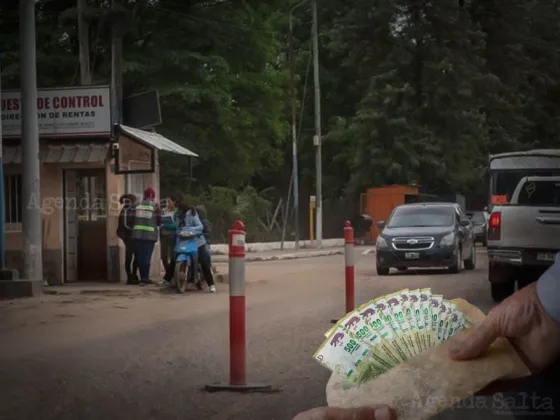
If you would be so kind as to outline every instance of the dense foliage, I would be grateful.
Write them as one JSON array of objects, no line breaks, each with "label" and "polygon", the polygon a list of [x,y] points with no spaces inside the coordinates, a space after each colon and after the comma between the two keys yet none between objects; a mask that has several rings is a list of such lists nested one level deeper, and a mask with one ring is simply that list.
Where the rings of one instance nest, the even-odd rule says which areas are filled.
[{"label": "dense foliage", "polygon": [[[560,5],[557,1],[485,0],[318,0],[322,102],[324,197],[327,203],[348,201],[353,207],[342,214],[325,205],[325,219],[340,227],[340,218],[357,211],[357,199],[366,187],[391,183],[418,183],[431,192],[456,192],[472,196],[483,193],[487,153],[557,145],[559,139],[560,59]],[[291,8],[300,1],[281,0],[121,0],[128,19],[123,47],[125,95],[158,88],[164,122],[157,130],[201,155],[195,170],[196,182],[189,182],[187,164],[178,156],[163,156],[162,191],[196,198],[212,205],[211,216],[225,225],[237,216],[258,220],[254,225],[267,225],[270,232],[260,230],[254,235],[275,234],[264,216],[273,212],[280,197],[286,197],[291,170],[290,92],[287,52],[288,18]],[[40,87],[78,83],[78,48],[75,0],[37,1],[38,74]],[[310,5],[304,4],[293,11],[298,102],[301,113],[300,142],[301,220],[305,219],[308,195],[314,191],[313,90],[310,64]],[[94,83],[108,82],[110,65],[110,1],[89,0],[87,14],[90,29],[91,59]],[[0,41],[3,54],[3,87],[18,87],[18,2],[14,0],[0,4]],[[259,198],[241,212],[240,203]]]}]

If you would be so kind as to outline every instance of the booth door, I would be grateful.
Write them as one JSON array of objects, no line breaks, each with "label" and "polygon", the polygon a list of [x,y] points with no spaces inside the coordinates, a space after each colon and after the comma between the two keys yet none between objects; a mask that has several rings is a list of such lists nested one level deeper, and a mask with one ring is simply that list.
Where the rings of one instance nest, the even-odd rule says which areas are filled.
[{"label": "booth door", "polygon": [[65,208],[66,232],[65,238],[66,274],[66,281],[108,281],[107,265],[106,184],[105,172],[102,168],[98,170],[66,170],[64,176],[65,180],[66,204]]}]

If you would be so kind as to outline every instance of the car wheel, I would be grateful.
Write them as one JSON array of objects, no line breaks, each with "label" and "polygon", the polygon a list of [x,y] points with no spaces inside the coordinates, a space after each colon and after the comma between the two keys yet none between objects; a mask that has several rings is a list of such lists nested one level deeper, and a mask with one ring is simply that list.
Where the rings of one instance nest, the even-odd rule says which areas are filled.
[{"label": "car wheel", "polygon": [[390,269],[389,267],[382,267],[378,266],[377,269],[377,274],[381,276],[384,276],[389,275]]},{"label": "car wheel", "polygon": [[514,293],[516,284],[515,280],[512,276],[512,271],[507,267],[490,263],[488,270],[488,279],[491,285],[491,295],[494,302],[499,303]]},{"label": "car wheel", "polygon": [[407,267],[401,266],[403,267],[397,267],[397,270],[401,272],[403,272],[407,270]]},{"label": "car wheel", "polygon": [[454,264],[448,268],[448,271],[453,274],[459,273],[461,270],[463,261],[462,258],[461,246],[459,244],[455,253],[456,256]]},{"label": "car wheel", "polygon": [[514,293],[515,289],[515,282],[507,282],[503,283],[491,283],[491,294],[492,298],[495,303],[499,303],[501,302]]},{"label": "car wheel", "polygon": [[464,265],[467,270],[474,270],[476,267],[476,247],[474,243],[473,243],[471,252],[471,256],[468,259],[464,260]]}]

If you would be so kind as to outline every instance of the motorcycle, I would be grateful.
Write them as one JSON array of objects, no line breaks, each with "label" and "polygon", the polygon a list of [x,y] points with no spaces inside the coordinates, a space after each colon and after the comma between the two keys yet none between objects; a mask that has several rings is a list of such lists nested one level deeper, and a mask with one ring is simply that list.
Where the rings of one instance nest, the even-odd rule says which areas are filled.
[{"label": "motorcycle", "polygon": [[198,249],[197,238],[202,234],[193,228],[184,227],[179,230],[177,234],[177,241],[175,247],[175,256],[176,254],[174,276],[173,280],[179,293],[185,293],[188,283],[194,283],[199,291],[203,289],[202,282],[203,278],[198,257]]}]

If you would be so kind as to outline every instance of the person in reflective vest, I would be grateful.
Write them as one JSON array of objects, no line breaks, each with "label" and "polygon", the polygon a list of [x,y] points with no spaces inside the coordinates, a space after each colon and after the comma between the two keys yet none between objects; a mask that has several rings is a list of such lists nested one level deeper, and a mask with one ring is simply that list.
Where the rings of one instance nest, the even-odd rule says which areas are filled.
[{"label": "person in reflective vest", "polygon": [[131,235],[135,245],[136,255],[138,262],[140,274],[140,285],[153,284],[150,278],[150,272],[151,260],[155,244],[158,239],[158,227],[161,223],[161,216],[160,209],[155,200],[155,192],[153,188],[149,187],[145,189],[142,202],[136,205],[135,209],[134,224]]}]

